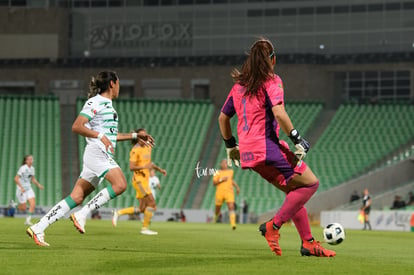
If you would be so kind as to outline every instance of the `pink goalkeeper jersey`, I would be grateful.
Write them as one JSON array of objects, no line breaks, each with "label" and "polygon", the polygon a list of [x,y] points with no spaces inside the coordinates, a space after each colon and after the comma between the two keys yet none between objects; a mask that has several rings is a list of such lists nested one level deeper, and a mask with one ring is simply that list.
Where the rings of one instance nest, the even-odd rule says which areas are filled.
[{"label": "pink goalkeeper jersey", "polygon": [[292,168],[286,162],[286,157],[280,149],[279,144],[279,126],[274,117],[272,111],[272,107],[279,104],[284,104],[284,95],[282,79],[275,74],[274,77],[266,82],[264,86],[259,92],[257,96],[244,97],[246,88],[236,83],[231,90],[223,107],[222,112],[231,118],[236,113],[238,117],[237,133],[238,137],[242,168],[247,168],[254,167],[258,165],[272,165],[277,164],[282,170],[285,162],[287,170]]}]

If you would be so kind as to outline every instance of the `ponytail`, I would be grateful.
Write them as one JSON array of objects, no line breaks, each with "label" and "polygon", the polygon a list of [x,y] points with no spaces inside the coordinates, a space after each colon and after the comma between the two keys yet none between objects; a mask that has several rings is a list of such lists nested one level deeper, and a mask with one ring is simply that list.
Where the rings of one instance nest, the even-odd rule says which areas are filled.
[{"label": "ponytail", "polygon": [[98,75],[92,77],[89,86],[88,98],[90,98],[102,93],[108,90],[110,86],[111,81],[115,82],[119,79],[115,71],[104,71],[99,73],[98,74]]},{"label": "ponytail", "polygon": [[246,60],[242,66],[241,71],[234,69],[231,74],[233,80],[246,88],[245,96],[256,96],[258,92],[262,87],[265,81],[271,78],[273,73],[273,66],[272,61],[275,56],[274,48],[272,44],[269,40],[264,38],[260,38],[251,46],[250,51]]}]

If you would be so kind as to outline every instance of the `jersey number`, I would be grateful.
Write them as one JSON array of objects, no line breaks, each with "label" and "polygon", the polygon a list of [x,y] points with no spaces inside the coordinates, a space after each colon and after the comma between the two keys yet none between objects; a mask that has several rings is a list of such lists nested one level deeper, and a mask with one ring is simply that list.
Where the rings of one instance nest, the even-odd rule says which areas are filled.
[{"label": "jersey number", "polygon": [[243,127],[243,131],[248,131],[249,129],[249,127],[247,123],[246,110],[246,99],[244,98],[242,99],[243,109],[243,117],[245,124]]}]

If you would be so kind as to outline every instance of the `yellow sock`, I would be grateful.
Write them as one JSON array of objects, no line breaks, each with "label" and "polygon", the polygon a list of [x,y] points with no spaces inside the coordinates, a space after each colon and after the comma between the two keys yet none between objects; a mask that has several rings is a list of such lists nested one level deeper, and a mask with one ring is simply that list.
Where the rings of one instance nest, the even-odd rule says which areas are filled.
[{"label": "yellow sock", "polygon": [[154,212],[155,212],[155,209],[151,207],[147,207],[144,212],[143,228],[147,228],[149,225]]},{"label": "yellow sock", "polygon": [[120,216],[125,215],[129,215],[127,214],[131,215],[135,213],[135,207],[129,207],[127,208],[126,208],[118,210],[118,215]]},{"label": "yellow sock", "polygon": [[236,227],[236,215],[235,211],[230,211],[229,214],[230,223],[232,227]]}]

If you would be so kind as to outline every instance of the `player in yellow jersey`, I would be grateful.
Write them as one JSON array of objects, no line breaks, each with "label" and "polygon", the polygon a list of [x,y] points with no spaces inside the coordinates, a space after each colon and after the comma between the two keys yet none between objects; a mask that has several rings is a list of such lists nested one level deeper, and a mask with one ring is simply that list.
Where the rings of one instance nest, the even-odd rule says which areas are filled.
[{"label": "player in yellow jersey", "polygon": [[[143,140],[138,141],[133,143],[133,147],[130,152],[129,166],[131,171],[134,173],[132,181],[132,185],[136,191],[136,197],[139,202],[139,207],[130,207],[114,211],[112,220],[113,226],[116,226],[119,216],[123,215],[144,213],[143,225],[141,230],[141,234],[148,235],[156,235],[159,233],[148,229],[152,216],[156,209],[156,203],[151,191],[150,184],[149,186],[150,168],[160,172],[165,176],[167,175],[167,171],[154,164],[151,160],[151,154],[152,148],[147,146]],[[138,135],[146,133],[146,130],[142,128],[134,131]]]},{"label": "player in yellow jersey", "polygon": [[228,169],[227,160],[223,159],[220,164],[221,170],[217,171],[213,178],[213,183],[216,187],[215,208],[215,215],[214,219],[216,222],[219,216],[221,208],[224,201],[226,201],[228,208],[229,214],[230,224],[233,230],[237,229],[236,228],[236,222],[235,203],[234,205],[235,200],[234,191],[233,187],[235,187],[238,195],[240,191],[239,187],[233,179],[234,170]]}]

